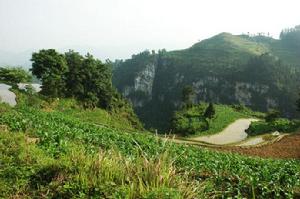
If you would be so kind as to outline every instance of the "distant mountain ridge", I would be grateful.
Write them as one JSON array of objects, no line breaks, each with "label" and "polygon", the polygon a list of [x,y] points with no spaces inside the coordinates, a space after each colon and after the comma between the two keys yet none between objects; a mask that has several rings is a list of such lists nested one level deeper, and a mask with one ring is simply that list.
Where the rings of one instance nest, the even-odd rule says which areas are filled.
[{"label": "distant mountain ridge", "polygon": [[195,102],[203,101],[230,104],[244,104],[256,110],[265,111],[271,108],[278,108],[287,116],[295,116],[296,114],[294,103],[298,96],[300,63],[300,45],[295,45],[300,37],[300,29],[299,26],[282,32],[280,40],[260,35],[256,36],[240,35],[233,35],[229,33],[222,33],[208,39],[198,42],[191,47],[183,50],[169,51],[161,50],[155,53],[147,51],[132,56],[132,58],[127,60],[120,60],[114,63],[114,83],[121,93],[132,102],[138,115],[148,127],[161,128],[166,129],[174,111],[181,105],[181,92],[184,86],[190,85],[195,89],[196,95]]}]

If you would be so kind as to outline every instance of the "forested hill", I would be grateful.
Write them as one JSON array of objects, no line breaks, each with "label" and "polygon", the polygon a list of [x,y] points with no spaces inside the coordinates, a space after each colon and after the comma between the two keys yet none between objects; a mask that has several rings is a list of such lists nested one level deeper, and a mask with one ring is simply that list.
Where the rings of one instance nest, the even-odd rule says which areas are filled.
[{"label": "forested hill", "polygon": [[137,113],[145,124],[149,127],[160,128],[166,128],[175,109],[181,105],[181,94],[184,87],[188,85],[193,87],[196,94],[194,102],[203,101],[230,104],[243,104],[256,110],[265,111],[271,108],[278,108],[287,116],[294,116],[296,112],[295,102],[298,96],[300,63],[300,26],[282,31],[279,40],[261,34],[256,36],[242,35],[233,35],[229,33],[222,33],[198,43],[187,49],[167,52],[165,49],[155,52],[144,51],[127,60],[119,60],[115,62],[113,83],[133,104]]}]

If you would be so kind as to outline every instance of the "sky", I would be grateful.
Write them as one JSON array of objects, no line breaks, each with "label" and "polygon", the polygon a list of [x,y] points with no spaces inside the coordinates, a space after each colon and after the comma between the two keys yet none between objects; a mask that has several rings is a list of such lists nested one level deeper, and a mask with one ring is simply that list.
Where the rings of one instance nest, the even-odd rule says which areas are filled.
[{"label": "sky", "polygon": [[170,0],[0,0],[0,51],[17,53],[24,52],[30,52],[45,48],[53,48],[61,50],[74,49],[83,53],[88,51],[103,60],[108,58],[112,60],[130,58],[132,54],[138,53],[146,49],[155,50],[164,48],[168,50],[182,49],[187,48],[199,41],[210,37],[221,32],[229,32],[234,34],[268,32],[276,39],[283,28],[293,27],[300,23],[300,1],[296,0]]}]

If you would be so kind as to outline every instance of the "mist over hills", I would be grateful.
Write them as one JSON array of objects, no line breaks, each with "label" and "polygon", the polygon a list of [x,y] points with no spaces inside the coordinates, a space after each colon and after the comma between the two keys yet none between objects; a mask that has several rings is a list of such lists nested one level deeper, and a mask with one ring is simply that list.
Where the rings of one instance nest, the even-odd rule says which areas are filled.
[{"label": "mist over hills", "polygon": [[9,52],[4,51],[0,50],[0,66],[20,66],[26,69],[29,69],[31,66],[30,58],[31,58],[32,51],[30,51],[30,50],[17,53]]}]

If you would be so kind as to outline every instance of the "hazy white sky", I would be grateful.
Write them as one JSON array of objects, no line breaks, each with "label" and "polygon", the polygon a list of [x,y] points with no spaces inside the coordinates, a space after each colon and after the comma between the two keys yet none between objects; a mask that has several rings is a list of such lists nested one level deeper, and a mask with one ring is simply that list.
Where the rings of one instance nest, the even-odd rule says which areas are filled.
[{"label": "hazy white sky", "polygon": [[88,50],[101,59],[108,58],[112,59],[119,58],[126,58],[145,49],[158,49],[165,48],[169,50],[186,48],[198,41],[209,37],[221,32],[230,32],[235,34],[246,33],[268,32],[276,38],[282,29],[300,24],[300,1],[296,0],[0,0],[0,50],[15,52],[45,48],[52,48],[63,49],[68,48]]}]

